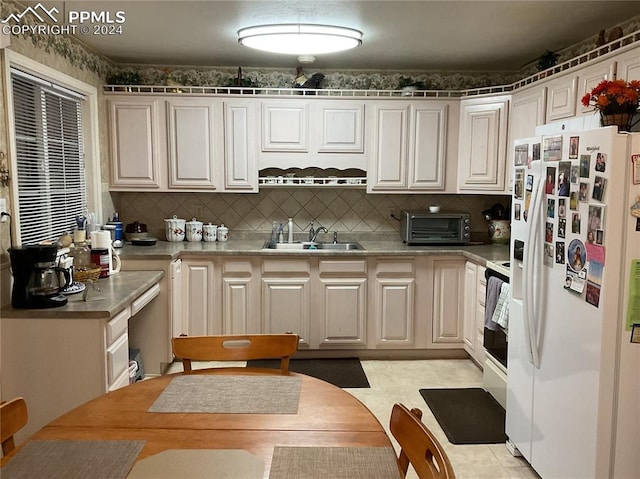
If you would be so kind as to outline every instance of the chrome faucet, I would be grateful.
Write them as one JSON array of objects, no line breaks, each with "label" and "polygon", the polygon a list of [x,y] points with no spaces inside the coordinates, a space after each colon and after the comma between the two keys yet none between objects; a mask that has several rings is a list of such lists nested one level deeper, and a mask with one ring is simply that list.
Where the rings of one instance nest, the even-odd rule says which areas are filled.
[{"label": "chrome faucet", "polygon": [[314,229],[314,226],[312,221],[311,224],[309,231],[309,241],[312,242],[316,242],[317,237],[320,232],[328,233],[328,229],[323,226],[320,226],[316,229]]}]

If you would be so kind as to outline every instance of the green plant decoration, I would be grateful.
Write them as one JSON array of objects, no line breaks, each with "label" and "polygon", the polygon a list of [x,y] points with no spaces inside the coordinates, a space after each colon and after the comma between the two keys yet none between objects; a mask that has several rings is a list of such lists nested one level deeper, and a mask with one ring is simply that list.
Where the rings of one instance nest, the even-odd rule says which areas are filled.
[{"label": "green plant decoration", "polygon": [[556,53],[549,50],[546,50],[542,55],[539,60],[538,66],[537,67],[539,71],[542,71],[550,68],[556,65],[559,54]]}]

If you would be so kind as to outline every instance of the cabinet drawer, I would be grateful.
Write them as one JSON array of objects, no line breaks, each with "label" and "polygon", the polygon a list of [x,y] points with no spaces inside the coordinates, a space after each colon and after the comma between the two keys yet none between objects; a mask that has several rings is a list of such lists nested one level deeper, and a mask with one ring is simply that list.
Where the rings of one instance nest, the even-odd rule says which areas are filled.
[{"label": "cabinet drawer", "polygon": [[239,260],[225,260],[222,265],[222,270],[223,274],[242,275],[252,275],[252,264],[250,259],[241,259]]},{"label": "cabinet drawer", "polygon": [[156,284],[143,293],[143,294],[134,300],[131,306],[131,314],[134,315],[140,311],[160,293],[160,286],[157,282]]},{"label": "cabinet drawer", "polygon": [[366,260],[321,260],[319,264],[319,270],[320,274],[336,273],[359,274],[366,274]]},{"label": "cabinet drawer", "polygon": [[107,356],[107,379],[109,385],[113,384],[123,371],[128,370],[129,359],[128,344],[128,334],[124,334],[106,349]]},{"label": "cabinet drawer", "polygon": [[378,274],[384,273],[385,274],[401,274],[410,275],[414,274],[414,263],[413,258],[409,260],[378,260],[376,269]]},{"label": "cabinet drawer", "polygon": [[280,258],[282,259],[265,259],[262,264],[262,273],[285,273],[289,274],[294,273],[305,273],[309,274],[310,270],[310,264],[308,260],[290,259]]},{"label": "cabinet drawer", "polygon": [[130,307],[127,307],[107,323],[106,332],[106,344],[107,346],[111,345],[114,341],[118,337],[127,330],[128,326],[128,320],[131,316],[131,311]]}]

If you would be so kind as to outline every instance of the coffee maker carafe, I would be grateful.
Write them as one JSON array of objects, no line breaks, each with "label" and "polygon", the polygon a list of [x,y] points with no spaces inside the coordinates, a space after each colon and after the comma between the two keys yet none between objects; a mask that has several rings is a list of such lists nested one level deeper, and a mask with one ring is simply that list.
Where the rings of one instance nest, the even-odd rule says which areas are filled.
[{"label": "coffee maker carafe", "polygon": [[[57,251],[57,246],[39,245],[30,245],[17,248],[10,248],[9,252],[13,277],[12,304],[13,308],[50,308],[62,306],[67,303],[67,298],[59,293],[70,284],[71,280],[68,270],[55,266]],[[60,272],[64,280],[64,284],[60,283]]]}]

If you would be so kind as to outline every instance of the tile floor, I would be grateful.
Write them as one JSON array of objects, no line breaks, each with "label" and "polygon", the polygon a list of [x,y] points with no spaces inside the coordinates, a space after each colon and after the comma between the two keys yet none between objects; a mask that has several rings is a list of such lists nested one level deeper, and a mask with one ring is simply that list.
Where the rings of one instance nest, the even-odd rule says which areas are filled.
[{"label": "tile floor", "polygon": [[[422,388],[453,387],[482,387],[482,372],[469,360],[363,360],[362,364],[370,383],[371,388],[345,389],[366,405],[386,428],[389,435],[388,426],[391,410],[394,403],[401,402],[410,408],[417,407],[423,410],[423,421],[434,432],[445,449],[452,463],[457,479],[514,479],[519,478],[540,479],[522,458],[515,458],[508,452],[503,444],[483,445],[454,445],[449,442],[417,390]],[[169,372],[182,371],[181,363],[177,362],[170,366]],[[406,479],[416,479],[417,475],[410,469]],[[193,367],[213,367],[213,363],[201,363]],[[394,440],[394,447],[398,447]]]}]

